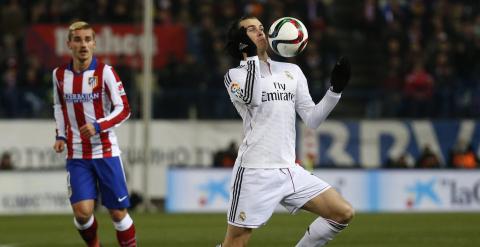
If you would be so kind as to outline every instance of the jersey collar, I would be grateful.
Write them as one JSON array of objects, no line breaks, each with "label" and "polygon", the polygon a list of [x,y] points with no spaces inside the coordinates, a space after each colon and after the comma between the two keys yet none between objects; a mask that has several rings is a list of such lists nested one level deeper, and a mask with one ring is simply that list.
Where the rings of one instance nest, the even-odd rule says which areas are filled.
[{"label": "jersey collar", "polygon": [[[247,65],[247,61],[245,60],[240,60],[240,65]],[[271,57],[268,57],[266,62],[270,64],[274,61],[269,58]]]},{"label": "jersey collar", "polygon": [[71,60],[67,67],[67,69],[72,71],[75,74],[81,74],[86,71],[91,70],[95,70],[97,67],[98,62],[97,61],[96,57],[93,57],[91,62],[88,68],[85,70],[78,73],[76,73],[73,69],[73,60]]}]

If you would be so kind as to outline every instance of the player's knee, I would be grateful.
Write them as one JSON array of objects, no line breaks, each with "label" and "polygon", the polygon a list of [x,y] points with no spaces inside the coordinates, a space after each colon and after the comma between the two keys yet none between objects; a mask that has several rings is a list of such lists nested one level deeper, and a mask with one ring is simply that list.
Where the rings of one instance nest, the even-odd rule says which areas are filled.
[{"label": "player's knee", "polygon": [[74,216],[78,223],[83,224],[85,224],[91,218],[93,214],[93,210],[89,210],[88,208],[84,208],[80,207],[81,208],[75,208],[74,212]]},{"label": "player's knee", "polygon": [[338,221],[339,223],[346,224],[350,222],[353,218],[355,213],[353,207],[349,204],[348,203],[344,205],[340,211],[338,217]]},{"label": "player's knee", "polygon": [[250,238],[252,231],[252,229],[248,228],[241,228],[237,227],[229,226],[224,243],[222,246],[231,247],[240,247],[247,246],[247,244]]},{"label": "player's knee", "polygon": [[228,239],[228,237],[221,246],[224,247],[243,247],[247,246],[249,239],[250,238],[241,237],[237,237],[239,238],[232,238]]},{"label": "player's knee", "polygon": [[112,209],[114,210],[109,210],[110,215],[112,220],[116,222],[120,222],[127,214],[127,210],[125,209]]},{"label": "player's knee", "polygon": [[93,214],[89,214],[85,212],[75,212],[74,215],[75,218],[78,223],[84,225],[82,224],[86,224],[90,219],[92,215]]}]

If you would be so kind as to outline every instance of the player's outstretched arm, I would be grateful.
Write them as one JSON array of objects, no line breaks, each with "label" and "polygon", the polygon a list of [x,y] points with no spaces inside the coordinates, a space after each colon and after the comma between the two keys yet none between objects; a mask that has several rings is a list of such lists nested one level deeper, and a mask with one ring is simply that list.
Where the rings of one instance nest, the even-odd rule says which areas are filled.
[{"label": "player's outstretched arm", "polygon": [[334,66],[331,76],[331,86],[330,88],[319,103],[315,105],[313,102],[309,93],[306,78],[298,67],[300,77],[297,88],[297,92],[296,109],[297,111],[308,127],[313,129],[318,128],[321,123],[325,120],[341,98],[341,93],[348,84],[350,77],[350,63],[346,57],[341,57]]}]

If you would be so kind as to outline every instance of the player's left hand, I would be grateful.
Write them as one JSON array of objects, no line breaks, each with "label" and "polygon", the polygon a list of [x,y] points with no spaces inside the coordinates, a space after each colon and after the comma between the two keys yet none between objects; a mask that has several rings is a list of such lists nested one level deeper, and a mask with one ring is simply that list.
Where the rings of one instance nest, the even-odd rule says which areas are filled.
[{"label": "player's left hand", "polygon": [[331,73],[331,81],[332,91],[336,93],[341,93],[348,84],[350,79],[351,74],[351,70],[350,63],[347,57],[342,56],[336,63]]},{"label": "player's left hand", "polygon": [[88,123],[84,125],[79,129],[82,137],[89,138],[95,135],[96,134],[96,130],[92,123]]}]

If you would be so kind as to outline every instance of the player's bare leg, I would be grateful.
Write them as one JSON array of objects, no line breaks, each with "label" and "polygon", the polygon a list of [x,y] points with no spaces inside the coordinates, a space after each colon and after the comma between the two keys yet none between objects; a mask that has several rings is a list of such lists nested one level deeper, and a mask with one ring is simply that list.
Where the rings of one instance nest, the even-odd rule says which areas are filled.
[{"label": "player's bare leg", "polygon": [[251,228],[247,228],[239,227],[228,224],[227,228],[227,232],[223,243],[220,247],[243,247],[247,246],[247,244],[250,238],[252,233],[252,229]]},{"label": "player's bare leg", "polygon": [[72,207],[74,214],[74,223],[80,234],[82,238],[87,244],[90,247],[99,247],[100,245],[97,233],[97,229],[98,227],[96,219],[93,215],[94,207],[94,200],[84,200],[76,203],[72,205]]},{"label": "player's bare leg", "polygon": [[127,209],[108,209],[116,231],[117,240],[121,247],[137,247],[135,232],[135,227],[132,220],[127,211]]},{"label": "player's bare leg", "polygon": [[332,240],[335,235],[345,228],[352,219],[354,215],[354,211],[351,205],[334,189],[330,188],[324,192],[307,202],[302,208],[320,216],[309,226],[305,234],[295,247],[313,247],[324,246],[328,241]]}]

